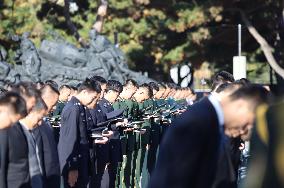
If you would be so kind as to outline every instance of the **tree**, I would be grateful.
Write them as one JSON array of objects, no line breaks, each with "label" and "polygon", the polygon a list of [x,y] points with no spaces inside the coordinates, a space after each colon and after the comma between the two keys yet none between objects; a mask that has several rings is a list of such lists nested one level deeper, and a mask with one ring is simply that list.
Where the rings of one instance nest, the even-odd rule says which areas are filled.
[{"label": "tree", "polygon": [[[147,71],[151,77],[164,80],[168,79],[169,68],[173,65],[190,61],[196,69],[204,62],[208,62],[216,71],[220,69],[232,70],[232,57],[237,54],[237,24],[245,24],[239,10],[245,14],[247,19],[274,50],[272,52],[278,64],[283,66],[283,0],[257,0],[253,1],[241,0],[201,0],[197,1],[175,0],[109,0],[107,14],[104,18],[102,33],[108,36],[111,41],[115,40],[114,33],[118,33],[118,39],[119,45],[128,57],[128,63],[131,68],[140,71]],[[37,45],[43,38],[50,37],[48,31],[55,31],[68,41],[77,45],[81,45],[77,38],[83,38],[87,44],[88,33],[97,19],[97,11],[101,1],[89,1],[69,0],[69,16],[66,20],[66,8],[65,4],[68,0],[49,0],[44,2],[37,0],[30,0],[26,2],[18,0],[5,0],[1,7],[0,39],[0,43],[8,48],[12,46],[11,42],[7,39],[7,34],[11,32],[19,34],[27,30],[32,32],[32,36]],[[267,75],[267,60],[262,52],[261,48],[255,39],[250,33],[247,27],[243,28],[243,47],[244,53],[250,61],[250,65],[264,68],[258,70],[252,69],[248,76],[255,76],[257,71]],[[75,30],[70,26],[69,19],[73,25]],[[259,80],[263,82],[268,80]]]}]

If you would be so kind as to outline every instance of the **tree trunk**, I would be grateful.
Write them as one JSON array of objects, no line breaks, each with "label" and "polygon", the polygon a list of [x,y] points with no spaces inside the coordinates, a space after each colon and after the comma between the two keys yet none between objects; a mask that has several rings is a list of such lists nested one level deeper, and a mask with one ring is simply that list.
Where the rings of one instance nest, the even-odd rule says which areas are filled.
[{"label": "tree trunk", "polygon": [[242,19],[248,29],[250,33],[260,45],[261,48],[268,62],[275,72],[283,78],[284,78],[284,70],[277,62],[273,54],[273,50],[274,50],[268,43],[259,33],[255,28],[250,22],[243,11],[239,9]]},{"label": "tree trunk", "polygon": [[91,27],[94,29],[99,33],[101,33],[102,32],[104,19],[107,14],[108,1],[106,0],[101,0],[101,4],[98,8],[97,17],[95,22],[93,26]]},{"label": "tree trunk", "polygon": [[64,13],[65,19],[67,23],[67,25],[71,32],[75,37],[77,40],[81,45],[81,46],[85,47],[86,45],[83,39],[80,35],[76,27],[72,21],[70,16],[69,9],[69,0],[64,0]]}]

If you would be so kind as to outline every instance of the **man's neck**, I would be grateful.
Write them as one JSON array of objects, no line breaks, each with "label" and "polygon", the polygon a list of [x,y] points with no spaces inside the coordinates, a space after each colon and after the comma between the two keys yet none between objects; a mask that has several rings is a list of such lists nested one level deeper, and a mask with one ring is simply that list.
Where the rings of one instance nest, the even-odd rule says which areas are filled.
[{"label": "man's neck", "polygon": [[28,119],[22,119],[18,121],[20,122],[20,124],[24,126],[27,130],[32,130],[34,127],[29,121]]},{"label": "man's neck", "polygon": [[84,104],[82,102],[82,97],[79,93],[78,95],[72,96],[75,97],[83,106]]},{"label": "man's neck", "polygon": [[218,100],[214,95],[210,95],[208,98],[211,103],[213,106],[215,110],[218,117],[218,119],[219,125],[223,126],[225,122],[225,118],[224,109],[223,103],[220,103],[222,102]]},{"label": "man's neck", "polygon": [[123,96],[119,96],[116,101],[121,101],[126,100]]},{"label": "man's neck", "polygon": [[108,101],[109,103],[113,103],[112,102],[109,98],[108,95],[105,95],[104,99]]},{"label": "man's neck", "polygon": [[[228,98],[224,97],[225,98],[220,98],[218,99],[221,106],[223,110],[224,118],[224,124],[229,121],[228,119],[228,115],[227,113],[230,109],[227,108],[231,108],[232,104],[231,106],[230,101]],[[229,117],[230,119],[230,116]]]}]

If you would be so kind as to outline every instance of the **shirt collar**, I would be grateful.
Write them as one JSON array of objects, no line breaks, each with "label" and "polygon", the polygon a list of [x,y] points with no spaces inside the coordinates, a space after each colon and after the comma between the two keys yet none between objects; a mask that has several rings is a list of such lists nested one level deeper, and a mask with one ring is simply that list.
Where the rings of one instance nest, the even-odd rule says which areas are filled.
[{"label": "shirt collar", "polygon": [[187,98],[185,99],[188,105],[193,105],[193,101],[189,98]]},{"label": "shirt collar", "polygon": [[20,119],[19,122],[23,129],[29,131],[30,130],[26,124],[24,124]]},{"label": "shirt collar", "polygon": [[213,106],[217,114],[219,125],[224,125],[224,115],[223,110],[221,106],[220,102],[217,97],[216,95],[210,95],[208,98],[211,103]]}]

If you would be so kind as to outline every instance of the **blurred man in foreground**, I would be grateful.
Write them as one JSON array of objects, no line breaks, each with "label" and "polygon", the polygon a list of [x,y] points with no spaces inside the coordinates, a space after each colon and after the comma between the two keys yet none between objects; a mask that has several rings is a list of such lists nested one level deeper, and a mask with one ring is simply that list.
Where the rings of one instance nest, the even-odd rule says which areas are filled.
[{"label": "blurred man in foreground", "polygon": [[267,92],[263,87],[255,85],[250,85],[239,89],[232,94],[219,101],[217,98],[212,95],[195,104],[177,119],[169,129],[162,143],[156,169],[155,170],[149,185],[150,188],[184,187],[201,187],[199,188],[210,187],[213,185],[217,170],[218,158],[225,150],[226,136],[231,137],[237,137],[247,132],[253,125],[255,116],[255,110],[257,106],[265,102],[267,97]]},{"label": "blurred man in foreground", "polygon": [[27,114],[26,104],[25,101],[19,94],[11,92],[8,92],[0,96],[0,129],[4,129],[7,128],[18,121],[20,119],[26,116]]}]

